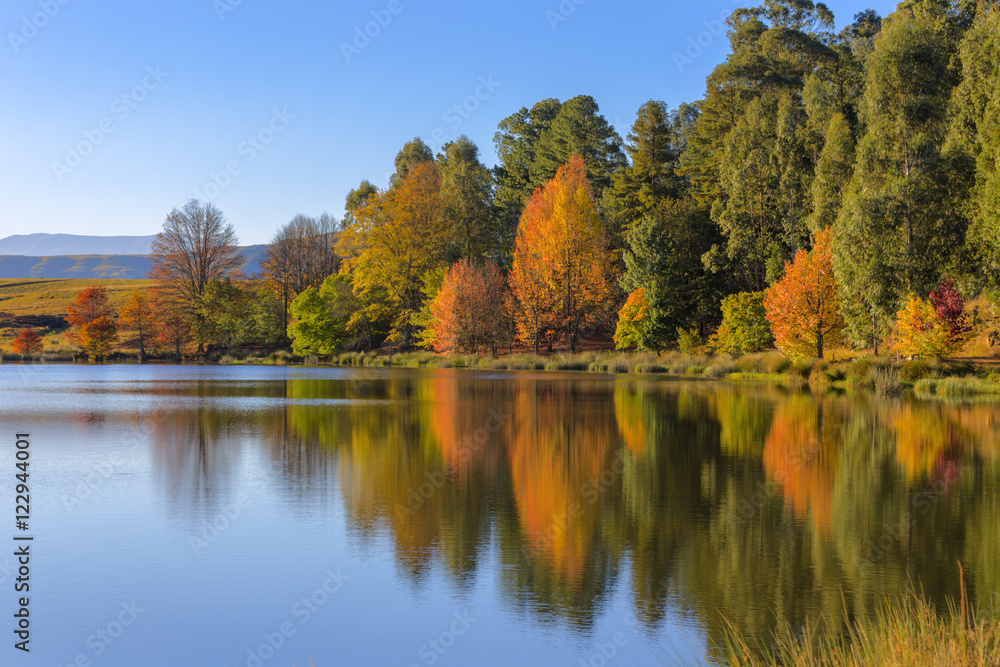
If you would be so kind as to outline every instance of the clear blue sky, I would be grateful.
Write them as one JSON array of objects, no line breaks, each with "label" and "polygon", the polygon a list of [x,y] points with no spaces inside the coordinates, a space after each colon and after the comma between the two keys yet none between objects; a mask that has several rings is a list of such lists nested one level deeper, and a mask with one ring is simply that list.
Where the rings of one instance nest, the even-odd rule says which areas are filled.
[{"label": "clear blue sky", "polygon": [[[345,194],[365,177],[382,188],[393,169],[393,158],[404,142],[418,135],[435,149],[434,136],[451,140],[464,132],[479,145],[485,163],[495,164],[492,137],[500,119],[543,98],[590,94],[624,137],[643,101],[662,98],[672,107],[702,97],[706,75],[729,52],[726,36],[713,37],[706,27],[739,5],[731,0],[680,2],[584,0],[367,0],[349,3],[261,0],[4,0],[0,14],[0,71],[4,93],[0,101],[0,236],[38,232],[113,235],[156,234],[169,210],[201,192],[222,208],[244,244],[267,242],[275,230],[298,213],[342,215]],[[831,1],[839,28],[869,5],[884,16],[895,6],[888,1]],[[679,67],[675,58],[700,38],[702,54]],[[368,44],[355,35],[378,18],[386,25],[370,24]],[[358,50],[345,54],[343,44]]]}]

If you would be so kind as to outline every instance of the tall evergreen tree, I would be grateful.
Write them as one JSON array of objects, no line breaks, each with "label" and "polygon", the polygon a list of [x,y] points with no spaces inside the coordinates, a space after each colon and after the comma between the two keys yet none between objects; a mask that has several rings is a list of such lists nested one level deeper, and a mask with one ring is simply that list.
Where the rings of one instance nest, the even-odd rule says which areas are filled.
[{"label": "tall evergreen tree", "polygon": [[581,95],[564,102],[551,125],[541,136],[536,147],[535,158],[530,168],[531,182],[537,185],[550,181],[561,166],[567,164],[573,155],[581,155],[586,166],[588,179],[592,185],[595,197],[600,198],[605,188],[610,185],[613,172],[626,164],[620,136],[599,112],[599,108],[593,97]]},{"label": "tall evergreen tree", "polygon": [[847,121],[842,114],[836,113],[830,120],[825,135],[825,142],[816,167],[815,176],[811,189],[813,212],[806,221],[811,231],[816,232],[832,226],[840,210],[845,192],[854,169],[855,147]]},{"label": "tall evergreen tree", "polygon": [[719,168],[720,186],[728,196],[714,200],[712,216],[726,237],[726,252],[735,270],[739,272],[744,283],[754,291],[764,290],[768,283],[768,259],[779,249],[779,258],[785,254],[780,249],[784,246],[780,196],[781,168],[775,157],[777,104],[769,99],[762,98],[753,101],[726,138],[724,151],[729,157]]},{"label": "tall evergreen tree", "polygon": [[445,215],[451,224],[453,252],[456,258],[463,257],[476,261],[484,257],[496,258],[509,250],[513,240],[511,231],[497,228],[493,211],[493,174],[479,161],[479,149],[467,136],[462,135],[458,139],[443,146],[439,159],[442,177],[441,192],[445,207]]},{"label": "tall evergreen tree", "polygon": [[500,122],[493,139],[499,163],[495,170],[496,186],[495,205],[514,229],[526,200],[543,182],[535,182],[531,176],[531,166],[534,162],[537,143],[557,116],[562,105],[558,99],[549,98],[536,103],[530,110],[525,107]]},{"label": "tall evergreen tree", "polygon": [[390,187],[397,187],[415,167],[423,163],[433,161],[434,157],[433,152],[418,136],[404,145],[395,158],[395,172],[390,179]]},{"label": "tall evergreen tree", "polygon": [[902,8],[887,19],[868,59],[862,113],[866,134],[858,144],[856,168],[836,225],[835,263],[853,339],[862,344],[874,344],[884,333],[907,292],[928,294],[963,243],[965,224],[955,207],[951,170],[957,166],[942,153],[951,83],[947,39],[929,15]]},{"label": "tall evergreen tree", "polygon": [[763,96],[775,100],[788,93],[798,102],[807,77],[817,70],[829,70],[839,57],[831,47],[833,16],[823,3],[815,4],[810,0],[772,0],[761,6],[736,9],[728,20],[731,54],[708,76],[706,96],[699,106],[702,111],[697,128],[681,161],[681,172],[692,180],[695,198],[708,205],[727,194],[720,183],[720,171],[732,156],[726,149],[726,139],[753,101]]},{"label": "tall evergreen tree", "polygon": [[605,190],[603,203],[613,241],[638,220],[652,212],[666,199],[677,199],[682,195],[686,184],[683,178],[675,174],[684,145],[685,124],[697,111],[685,104],[681,110],[670,112],[664,102],[651,100],[640,106],[636,120],[626,140],[625,149],[631,161],[630,165],[615,172],[612,186]]},{"label": "tall evergreen tree", "polygon": [[967,33],[960,47],[963,80],[953,97],[953,120],[950,132],[948,150],[956,161],[964,161],[970,166],[974,163],[974,182],[967,183],[972,192],[965,209],[970,219],[967,254],[970,260],[968,270],[963,272],[967,281],[991,292],[995,300],[1000,299],[1000,62],[1000,16],[994,4],[993,10],[980,15],[975,24]]},{"label": "tall evergreen tree", "polygon": [[620,280],[621,285],[628,293],[643,288],[649,307],[648,347],[660,348],[676,338],[677,328],[696,326],[700,329],[712,321],[719,297],[713,279],[706,272],[700,258],[713,241],[712,225],[706,211],[691,199],[664,199],[652,210],[629,227],[625,234],[626,248],[623,253],[625,271]]}]

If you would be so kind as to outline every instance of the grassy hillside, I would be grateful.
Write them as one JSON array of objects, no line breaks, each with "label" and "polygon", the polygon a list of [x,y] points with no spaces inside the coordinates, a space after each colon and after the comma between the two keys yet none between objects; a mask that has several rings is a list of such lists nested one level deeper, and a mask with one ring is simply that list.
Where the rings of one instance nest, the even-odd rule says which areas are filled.
[{"label": "grassy hillside", "polygon": [[66,307],[75,300],[78,293],[88,287],[101,286],[107,290],[112,306],[117,310],[132,292],[150,285],[153,281],[116,279],[106,280],[82,279],[58,280],[35,280],[9,279],[0,281],[0,349],[10,351],[13,339],[19,330],[31,326],[44,336],[47,350],[65,347],[61,332],[66,324],[60,320],[66,315]]}]

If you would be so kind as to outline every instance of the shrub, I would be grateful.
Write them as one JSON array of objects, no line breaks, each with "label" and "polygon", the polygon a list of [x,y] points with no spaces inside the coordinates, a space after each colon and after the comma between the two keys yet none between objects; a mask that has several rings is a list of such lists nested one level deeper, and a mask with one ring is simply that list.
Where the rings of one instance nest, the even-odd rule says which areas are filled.
[{"label": "shrub", "polygon": [[633,347],[639,350],[650,349],[654,344],[654,334],[650,312],[650,305],[645,293],[645,289],[640,287],[629,294],[626,302],[618,313],[618,322],[613,339],[617,350],[621,350]]},{"label": "shrub", "polygon": [[723,319],[716,333],[710,341],[710,346],[718,351],[733,354],[761,351],[770,348],[773,344],[773,339],[763,303],[764,292],[743,292],[738,294],[728,296],[723,299],[721,304]]},{"label": "shrub", "polygon": [[735,364],[729,359],[720,358],[720,359],[706,367],[703,374],[707,377],[718,379],[726,377],[733,373],[736,369]]},{"label": "shrub", "polygon": [[928,361],[924,359],[914,359],[902,364],[899,370],[901,380],[907,383],[914,383],[928,375],[930,369],[930,365]]},{"label": "shrub", "polygon": [[797,375],[802,378],[808,378],[810,375],[815,364],[814,360],[806,358],[801,358],[791,362],[789,370],[789,375]]},{"label": "shrub", "polygon": [[870,384],[870,374],[875,365],[873,361],[870,357],[858,357],[850,365],[847,372],[847,384],[853,386],[864,386]]},{"label": "shrub", "polygon": [[788,370],[791,364],[791,360],[787,357],[777,352],[773,352],[765,355],[763,359],[763,365],[765,372],[772,373],[782,373]]},{"label": "shrub", "polygon": [[826,379],[830,382],[840,382],[846,379],[846,374],[842,366],[832,366],[824,372]]},{"label": "shrub", "polygon": [[679,352],[685,352],[700,346],[703,342],[697,328],[685,329],[679,326],[677,329],[677,343]]}]

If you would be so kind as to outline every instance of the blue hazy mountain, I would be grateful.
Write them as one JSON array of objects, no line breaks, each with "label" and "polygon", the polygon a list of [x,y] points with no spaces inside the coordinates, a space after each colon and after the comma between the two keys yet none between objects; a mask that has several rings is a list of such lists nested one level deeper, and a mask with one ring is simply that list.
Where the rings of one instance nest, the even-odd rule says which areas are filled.
[{"label": "blue hazy mountain", "polygon": [[[0,239],[0,279],[48,278],[99,279],[144,279],[151,265],[149,248],[154,236],[88,236],[64,234],[31,234],[12,236]],[[243,270],[248,276],[261,272],[260,264],[268,245],[255,245],[239,248],[245,260]]]},{"label": "blue hazy mountain", "polygon": [[105,255],[148,255],[155,235],[141,236],[93,236],[66,234],[39,234],[15,235],[0,239],[0,255],[20,255],[36,257],[54,256]]}]

